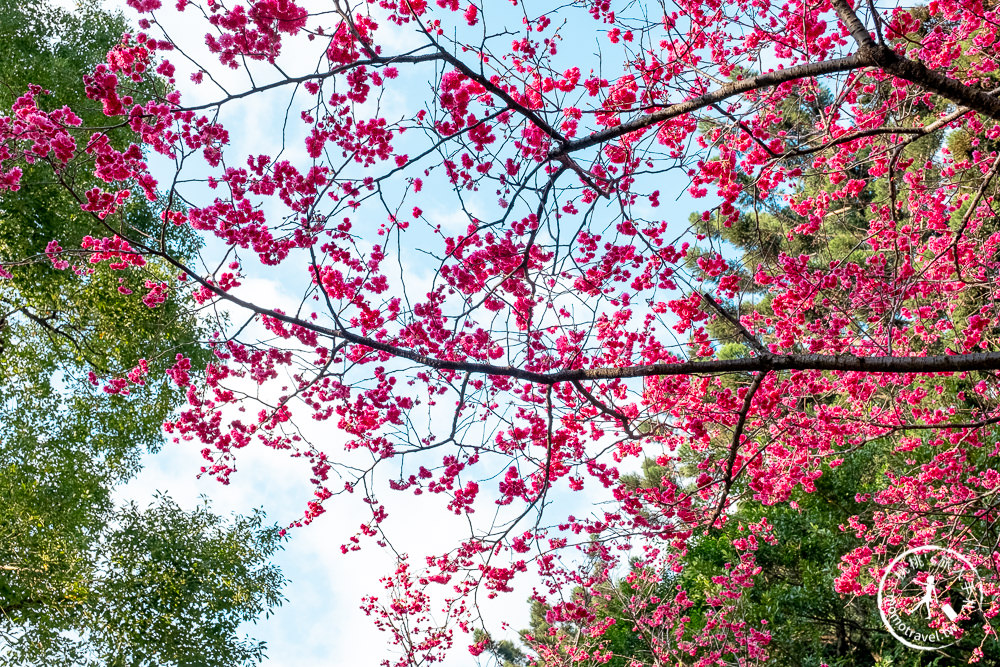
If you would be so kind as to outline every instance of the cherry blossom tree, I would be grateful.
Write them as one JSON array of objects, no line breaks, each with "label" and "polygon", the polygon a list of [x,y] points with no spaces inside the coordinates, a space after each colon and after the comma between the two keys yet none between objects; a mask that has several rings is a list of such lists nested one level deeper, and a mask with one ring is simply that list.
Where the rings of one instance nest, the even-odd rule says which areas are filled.
[{"label": "cherry blossom tree", "polygon": [[[181,353],[167,373],[187,394],[187,408],[165,425],[169,433],[202,449],[203,473],[227,482],[244,447],[269,447],[308,463],[314,495],[297,525],[307,524],[337,502],[363,501],[371,516],[341,549],[398,548],[398,567],[362,607],[399,647],[396,665],[431,663],[480,623],[478,600],[510,591],[518,579],[541,577],[533,597],[548,604],[548,623],[574,623],[590,641],[559,648],[540,660],[600,661],[609,621],[565,593],[574,588],[600,593],[624,559],[632,559],[638,599],[630,606],[657,664],[752,662],[767,659],[768,627],[743,621],[738,602],[757,577],[756,550],[775,538],[766,512],[732,543],[739,556],[718,571],[697,627],[689,626],[692,597],[671,579],[691,543],[724,527],[736,504],[781,505],[847,458],[876,446],[889,450],[881,487],[856,499],[870,510],[844,526],[864,542],[843,557],[840,594],[872,596],[883,569],[905,546],[933,542],[956,549],[985,570],[996,568],[997,455],[1000,232],[995,207],[1000,111],[996,57],[1000,9],[992,0],[935,0],[920,6],[842,0],[705,2],[386,0],[368,3],[265,0],[244,3],[130,0],[141,25],[85,77],[89,98],[104,109],[106,125],[86,128],[72,109],[47,107],[45,90],[28,89],[0,123],[0,188],[17,189],[23,164],[43,162],[94,219],[94,234],[53,240],[37,256],[85,282],[94,264],[137,276],[152,259],[173,266],[176,280],[147,280],[134,297],[155,310],[171,293],[190,291],[214,331],[212,362],[197,368]],[[468,519],[467,538],[423,562],[411,561],[382,523],[410,494],[438,496],[441,511]],[[236,149],[226,111],[253,98],[285,112],[277,156]],[[159,201],[162,227],[155,233],[131,228],[122,206],[136,196]],[[192,228],[217,242],[199,263],[171,252],[172,235]],[[294,309],[271,302],[245,285],[269,276],[300,291]],[[131,374],[91,377],[110,394],[125,391],[147,373],[140,359]],[[86,162],[105,185],[84,190],[63,174]],[[661,478],[639,484],[622,481],[647,458],[655,460]],[[168,83],[144,95],[138,84],[154,71]],[[132,132],[133,144],[123,152],[107,139],[113,132]],[[196,57],[187,36],[203,34],[209,56]],[[988,605],[980,633],[986,642],[997,606]],[[562,510],[584,498],[584,517]],[[315,420],[338,436],[315,438]],[[668,200],[697,210],[691,221]]]}]

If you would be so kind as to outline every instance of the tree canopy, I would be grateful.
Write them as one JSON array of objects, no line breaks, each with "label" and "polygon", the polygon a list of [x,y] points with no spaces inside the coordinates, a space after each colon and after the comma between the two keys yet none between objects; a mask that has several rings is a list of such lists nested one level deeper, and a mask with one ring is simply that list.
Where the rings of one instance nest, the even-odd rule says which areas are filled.
[{"label": "tree canopy", "polygon": [[[171,436],[202,448],[201,472],[228,481],[245,446],[266,447],[306,462],[312,493],[294,527],[309,523],[337,502],[359,502],[369,514],[341,550],[391,548],[399,565],[361,605],[397,648],[385,664],[412,665],[438,661],[462,634],[471,651],[520,661],[516,648],[481,633],[480,603],[529,581],[546,640],[527,638],[539,661],[713,664],[855,660],[974,661],[993,655],[998,598],[996,429],[999,422],[1000,240],[996,209],[1000,108],[996,55],[1000,9],[992,0],[934,0],[926,5],[839,0],[706,2],[402,0],[316,5],[290,0],[222,2],[128,0],[140,22],[83,76],[87,100],[71,104],[37,86],[17,90],[0,125],[0,189],[17,193],[39,183],[72,204],[80,227],[43,226],[29,248],[15,232],[0,250],[6,290],[30,296],[40,274],[65,287],[43,311],[21,306],[19,322],[55,339],[99,330],[102,319],[59,306],[91,288],[153,327],[185,322],[203,328],[208,354],[201,356],[167,336],[135,338],[114,330],[108,350],[92,350],[94,374],[61,396],[133,401],[138,386],[158,381],[184,397],[184,408],[164,420]],[[440,499],[440,512],[466,519],[468,532],[442,551],[414,561],[385,522],[412,494]],[[910,549],[932,545],[956,556],[979,602],[942,601],[930,570],[887,576]],[[926,632],[942,642],[916,654],[873,624],[915,610],[926,590]],[[265,284],[297,297],[278,304]]]},{"label": "tree canopy", "polygon": [[[154,308],[130,296],[147,281],[172,279],[173,269],[155,258],[129,273],[102,266],[66,271],[51,252],[54,238],[76,243],[101,229],[65,186],[86,187],[99,183],[88,164],[74,164],[56,175],[43,160],[22,165],[18,188],[0,192],[0,427],[0,661],[7,665],[255,665],[263,656],[264,644],[239,635],[238,627],[280,603],[283,578],[269,560],[282,543],[277,528],[266,525],[260,513],[226,520],[211,512],[207,504],[186,512],[167,496],[159,496],[148,508],[115,500],[115,489],[138,471],[142,454],[161,448],[163,421],[174,417],[184,394],[163,375],[180,354],[206,362],[203,323],[181,296],[172,295]],[[4,2],[0,2],[0,103],[9,109],[31,85],[45,86],[51,108],[70,107],[89,126],[104,123],[102,110],[86,98],[82,76],[102,61],[128,25],[124,19],[87,2],[71,12],[42,1]],[[149,233],[157,228],[157,201],[128,203],[119,220],[131,233]],[[181,257],[191,257],[200,243],[193,232],[173,236],[170,248]],[[129,143],[129,128],[107,128],[108,147],[125,148]],[[125,375],[135,378],[130,388],[101,388],[98,378]],[[163,81],[149,81],[142,89],[152,95]]]}]

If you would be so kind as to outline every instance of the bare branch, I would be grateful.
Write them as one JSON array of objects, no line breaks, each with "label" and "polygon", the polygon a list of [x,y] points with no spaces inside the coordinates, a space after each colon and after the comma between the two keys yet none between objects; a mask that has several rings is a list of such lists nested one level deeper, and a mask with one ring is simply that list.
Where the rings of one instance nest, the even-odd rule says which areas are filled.
[{"label": "bare branch", "polygon": [[753,347],[758,353],[765,355],[771,354],[764,346],[742,323],[737,316],[733,316],[707,292],[699,292],[702,298],[706,300],[718,314],[735,327],[752,348]]},{"label": "bare branch", "polygon": [[729,454],[725,469],[723,481],[724,487],[716,509],[707,526],[713,527],[725,508],[728,495],[735,479],[734,468],[747,418],[754,398],[767,374],[766,371],[757,374],[752,384],[745,395],[734,432]]}]

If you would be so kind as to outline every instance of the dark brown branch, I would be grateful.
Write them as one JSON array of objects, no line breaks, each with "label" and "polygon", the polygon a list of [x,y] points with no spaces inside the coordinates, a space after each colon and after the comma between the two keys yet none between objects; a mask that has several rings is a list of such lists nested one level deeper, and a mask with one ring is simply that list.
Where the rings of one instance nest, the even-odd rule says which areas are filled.
[{"label": "dark brown branch", "polygon": [[743,121],[721,107],[717,110],[732,121],[753,141],[769,155],[773,158],[778,158],[782,157],[773,151],[765,142],[755,135],[752,129]]},{"label": "dark brown branch", "polygon": [[719,517],[724,510],[728,496],[735,479],[734,469],[735,463],[741,444],[742,437],[748,415],[754,398],[767,374],[766,371],[757,374],[747,392],[740,410],[738,420],[735,428],[725,469],[723,481],[724,486],[716,509],[711,519],[708,523],[708,527],[714,526]]},{"label": "dark brown branch", "polygon": [[508,93],[496,85],[488,78],[477,72],[435,42],[433,43],[438,50],[441,58],[470,79],[478,83],[502,100],[510,108],[526,118],[557,143],[564,140],[561,134],[535,112],[517,101]]},{"label": "dark brown branch", "polygon": [[573,385],[582,396],[590,403],[604,414],[620,422],[622,427],[630,438],[637,438],[629,425],[629,420],[627,416],[602,402],[586,389],[580,381],[572,381]]},{"label": "dark brown branch", "polygon": [[746,358],[702,361],[677,361],[627,367],[605,367],[567,370],[541,373],[510,366],[500,366],[486,363],[440,359],[411,350],[362,336],[342,328],[328,328],[311,321],[264,308],[226,292],[207,281],[169,254],[148,249],[149,254],[158,256],[187,274],[196,282],[229,302],[258,314],[301,327],[327,337],[371,348],[433,369],[508,377],[544,385],[585,380],[599,380],[662,376],[695,375],[794,370],[811,370],[881,374],[948,373],[973,371],[1000,370],[1000,352],[986,352],[957,355],[929,356],[894,356],[860,357],[849,354],[832,355],[814,354],[769,354]]},{"label": "dark brown branch", "polygon": [[578,139],[565,142],[550,153],[550,158],[559,159],[562,155],[601,144],[624,135],[703,108],[717,104],[731,97],[754,90],[773,87],[791,81],[853,70],[868,64],[857,55],[852,55],[848,57],[804,64],[760,74],[725,85],[714,91],[698,97],[666,107],[653,113],[638,117],[614,127],[606,129]]},{"label": "dark brown branch", "polygon": [[867,0],[873,21],[875,24],[876,32],[879,44],[884,44],[885,40],[882,28],[882,20],[875,5],[874,0]]},{"label": "dark brown branch", "polygon": [[296,77],[287,77],[275,82],[259,86],[253,86],[243,92],[230,94],[221,100],[196,106],[179,108],[180,111],[197,111],[217,107],[229,102],[262,92],[287,85],[302,83],[309,81],[320,81],[357,67],[366,66],[387,66],[395,64],[412,64],[442,60],[438,52],[420,55],[374,56],[367,59],[338,66],[326,72],[317,72]]},{"label": "dark brown branch", "polygon": [[862,49],[876,47],[876,43],[867,29],[854,10],[847,4],[846,0],[832,0],[832,4],[841,22],[847,27],[856,44]]},{"label": "dark brown branch", "polygon": [[560,133],[556,130],[533,110],[526,107],[517,101],[507,92],[495,84],[487,77],[475,71],[446,49],[432,37],[430,32],[419,18],[419,14],[409,6],[409,0],[405,0],[412,17],[424,32],[430,41],[431,45],[437,50],[438,57],[451,65],[457,70],[470,79],[478,83],[502,100],[510,109],[514,110],[527,119],[555,141],[559,142],[564,140]]},{"label": "dark brown branch", "polygon": [[597,184],[593,175],[583,169],[575,160],[564,154],[556,157],[558,161],[578,175],[583,182],[590,187],[602,197],[606,199],[610,199],[611,193]]},{"label": "dark brown branch", "polygon": [[[470,79],[478,83],[491,93],[499,98],[511,109],[515,111],[541,130],[555,142],[562,145],[566,142],[565,138],[550,124],[533,110],[525,106],[513,98],[507,91],[493,83],[491,79],[483,74],[474,70],[454,55],[449,52],[434,39],[421,21],[417,13],[413,12],[412,17],[427,35],[433,46],[438,52],[439,57],[450,64],[457,70]],[[582,181],[595,190],[601,196],[609,200],[610,193],[596,184],[591,175],[565,153],[555,158],[580,176]],[[410,0],[406,0],[408,8]]]},{"label": "dark brown branch", "polygon": [[791,81],[850,71],[868,66],[878,67],[895,76],[911,82],[954,102],[1000,121],[1000,100],[989,92],[974,86],[970,86],[932,70],[917,62],[901,57],[887,46],[877,44],[844,0],[836,0],[833,5],[859,46],[858,52],[846,57],[805,64],[763,73],[725,85],[709,93],[633,119],[615,127],[609,128],[575,140],[566,141],[549,153],[550,159],[559,159],[572,152],[592,147],[655,124],[713,105],[740,94],[779,85]]},{"label": "dark brown branch", "polygon": [[887,46],[873,45],[859,50],[858,54],[866,63],[877,66],[883,70],[897,77],[916,84],[953,102],[971,109],[996,120],[1000,120],[1000,99],[989,92],[976,86],[970,86],[932,70],[920,63],[900,56]]},{"label": "dark brown branch", "polygon": [[883,44],[877,44],[858,16],[845,0],[833,0],[832,4],[840,20],[848,29],[859,48],[857,55],[866,65],[876,66],[897,77],[909,81],[956,103],[967,107],[994,119],[1000,120],[1000,99],[988,92],[976,86],[970,86],[928,68],[921,63],[901,56],[891,48]]},{"label": "dark brown branch", "polygon": [[80,355],[84,357],[90,365],[103,372],[107,371],[105,366],[91,359],[88,354],[88,350],[84,349],[80,342],[62,329],[49,323],[48,318],[41,317],[33,313],[26,307],[19,309],[24,315],[54,336],[58,336],[66,339]]},{"label": "dark brown branch", "polygon": [[734,316],[727,312],[711,295],[706,292],[700,292],[700,296],[707,301],[718,314],[735,327],[752,348],[761,354],[766,355],[770,353],[763,345],[741,322],[738,315]]}]

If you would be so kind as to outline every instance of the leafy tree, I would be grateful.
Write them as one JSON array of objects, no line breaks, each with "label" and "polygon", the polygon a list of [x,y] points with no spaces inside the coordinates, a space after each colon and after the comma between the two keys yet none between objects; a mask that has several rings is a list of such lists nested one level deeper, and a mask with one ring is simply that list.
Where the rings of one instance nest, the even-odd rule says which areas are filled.
[{"label": "leafy tree", "polygon": [[[11,665],[229,665],[258,663],[263,657],[264,644],[236,634],[238,623],[255,619],[281,601],[282,577],[269,559],[281,545],[280,535],[257,514],[227,521],[213,514],[206,505],[187,513],[165,495],[147,508],[116,504],[113,489],[137,471],[142,453],[160,448],[163,422],[173,414],[183,393],[163,375],[179,354],[205,361],[203,328],[182,294],[174,294],[152,309],[129,295],[148,281],[161,282],[173,274],[167,263],[153,259],[124,273],[81,261],[76,271],[63,270],[46,248],[52,239],[105,235],[109,230],[81,210],[78,202],[59,180],[85,188],[100,184],[86,155],[55,179],[44,159],[24,165],[19,188],[0,196],[0,443],[0,663]],[[43,1],[9,2],[0,2],[0,103],[10,107],[32,82],[52,90],[45,98],[53,110],[71,104],[87,125],[101,124],[102,110],[85,102],[82,79],[119,39],[127,23],[90,2],[69,13]],[[155,201],[131,203],[120,221],[130,233],[157,233],[160,227]],[[199,242],[190,231],[171,235],[165,242],[180,256],[191,256]],[[113,146],[124,150],[133,138],[126,127],[105,131]],[[133,379],[117,385],[112,382],[130,373]],[[152,342],[164,347],[150,355]]]}]

